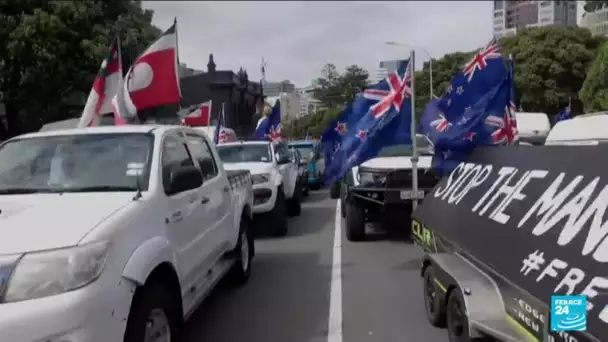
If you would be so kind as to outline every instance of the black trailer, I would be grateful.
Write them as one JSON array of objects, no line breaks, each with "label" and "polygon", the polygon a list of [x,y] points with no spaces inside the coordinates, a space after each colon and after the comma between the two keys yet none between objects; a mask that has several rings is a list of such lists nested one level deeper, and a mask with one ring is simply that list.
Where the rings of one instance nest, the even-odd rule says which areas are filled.
[{"label": "black trailer", "polygon": [[608,218],[605,214],[608,204],[608,178],[602,166],[608,159],[608,145],[594,146],[557,146],[486,148],[476,150],[466,163],[462,163],[440,182],[413,214],[412,237],[426,251],[421,263],[426,314],[431,324],[448,328],[448,341],[608,341]]}]

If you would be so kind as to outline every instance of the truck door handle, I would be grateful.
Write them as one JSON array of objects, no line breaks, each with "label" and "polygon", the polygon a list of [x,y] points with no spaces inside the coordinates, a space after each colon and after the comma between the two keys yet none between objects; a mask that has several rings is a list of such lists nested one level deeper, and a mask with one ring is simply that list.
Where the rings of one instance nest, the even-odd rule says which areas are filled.
[{"label": "truck door handle", "polygon": [[208,203],[210,199],[207,197],[203,196],[201,199],[201,203],[204,204]]},{"label": "truck door handle", "polygon": [[175,223],[180,221],[183,219],[183,215],[182,211],[178,211],[171,213],[170,216],[165,219],[166,224]]}]

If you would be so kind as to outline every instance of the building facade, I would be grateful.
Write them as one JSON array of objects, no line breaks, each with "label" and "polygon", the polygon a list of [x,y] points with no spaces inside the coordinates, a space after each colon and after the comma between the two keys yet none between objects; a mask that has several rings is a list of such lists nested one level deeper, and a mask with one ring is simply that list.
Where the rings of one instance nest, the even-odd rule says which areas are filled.
[{"label": "building facade", "polygon": [[375,73],[374,77],[370,77],[372,83],[376,83],[386,78],[389,73],[396,72],[398,67],[399,61],[401,60],[387,60],[385,61],[381,61],[379,62],[379,66]]},{"label": "building facade", "polygon": [[516,1],[510,1],[502,0],[500,1],[494,1],[493,20],[493,28],[494,36],[498,38],[508,36],[512,36],[516,34],[518,29],[529,27],[535,27],[555,25],[562,26],[577,26],[577,1],[528,1],[524,0]]},{"label": "building facade", "polygon": [[608,36],[608,7],[603,4],[590,8],[586,8],[586,11],[583,16],[580,26],[588,28],[594,36]]},{"label": "building facade", "polygon": [[217,70],[212,54],[210,54],[206,72],[187,72],[187,76],[179,78],[182,96],[180,104],[159,107],[146,110],[139,114],[142,120],[161,123],[176,124],[180,122],[182,117],[188,114],[190,110],[197,105],[212,99],[211,118],[212,125],[216,122],[223,104],[225,109],[226,126],[233,129],[239,139],[249,137],[254,133],[256,121],[254,116],[258,110],[259,101],[263,101],[261,85],[257,82],[249,81],[247,72],[241,68],[237,73],[227,70]]},{"label": "building facade", "polygon": [[306,87],[298,89],[300,96],[300,102],[299,117],[305,116],[315,112],[320,109],[320,102],[314,98],[314,92],[317,87],[316,83],[314,81],[312,84]]},{"label": "building facade", "polygon": [[284,80],[280,82],[272,82],[268,81],[264,82],[264,96],[273,97],[278,96],[282,93],[294,93],[296,88],[294,84],[287,80]]}]

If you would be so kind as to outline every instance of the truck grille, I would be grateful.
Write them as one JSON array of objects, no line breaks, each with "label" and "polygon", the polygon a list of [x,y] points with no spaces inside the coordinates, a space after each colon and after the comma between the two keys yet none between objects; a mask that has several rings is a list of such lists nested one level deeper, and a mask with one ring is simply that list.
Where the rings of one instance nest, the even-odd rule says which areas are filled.
[{"label": "truck grille", "polygon": [[[411,188],[412,184],[412,170],[398,170],[390,173],[387,177],[386,184],[387,188]],[[418,170],[418,188],[433,188],[438,181],[436,177],[432,171],[425,172],[424,168],[423,169]]]}]

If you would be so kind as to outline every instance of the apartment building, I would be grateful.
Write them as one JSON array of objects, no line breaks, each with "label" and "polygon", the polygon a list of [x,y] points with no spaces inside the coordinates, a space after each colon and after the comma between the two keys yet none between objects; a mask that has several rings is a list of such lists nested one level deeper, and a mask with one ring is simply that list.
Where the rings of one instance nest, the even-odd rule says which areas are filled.
[{"label": "apartment building", "polygon": [[319,109],[320,103],[317,99],[314,98],[314,92],[317,87],[316,83],[314,81],[312,84],[306,87],[298,89],[298,93],[300,94],[300,112],[299,116],[301,117],[315,112]]},{"label": "apartment building", "polygon": [[268,81],[264,82],[264,89],[263,91],[265,96],[270,97],[274,97],[278,96],[282,93],[293,93],[296,89],[295,85],[288,80],[284,80],[279,82],[274,82]]},{"label": "apartment building", "polygon": [[493,22],[494,37],[502,37],[515,35],[518,29],[529,27],[535,27],[555,25],[564,26],[577,26],[577,1],[528,1],[524,0],[518,1],[503,1],[494,1]]},{"label": "apartment building", "polygon": [[386,78],[389,73],[396,72],[399,64],[400,60],[384,60],[386,61],[381,61],[379,62],[379,66],[375,73],[373,77],[370,77],[370,81],[373,83],[377,83]]},{"label": "apartment building", "polygon": [[601,3],[596,6],[590,6],[586,7],[586,8],[581,21],[580,26],[588,28],[594,36],[608,36],[608,8],[605,4]]}]

